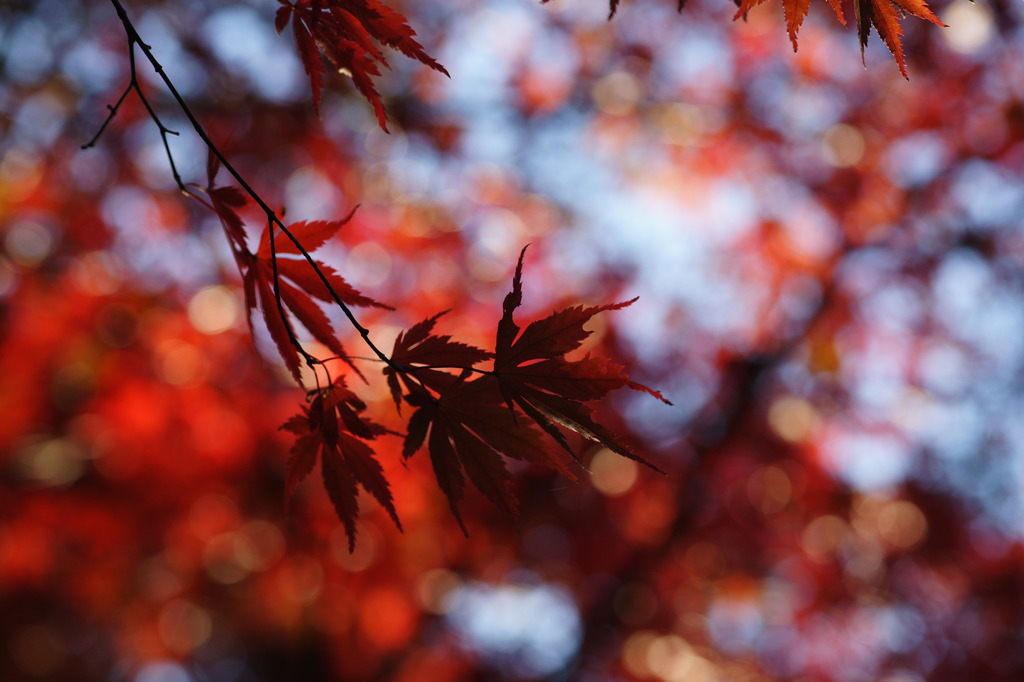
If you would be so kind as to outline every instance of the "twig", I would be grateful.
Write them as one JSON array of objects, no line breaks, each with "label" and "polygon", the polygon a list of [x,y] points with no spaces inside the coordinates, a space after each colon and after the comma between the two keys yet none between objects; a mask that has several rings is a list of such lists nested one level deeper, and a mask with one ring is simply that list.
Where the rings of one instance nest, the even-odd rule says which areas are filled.
[{"label": "twig", "polygon": [[183,194],[190,195],[183,182],[177,169],[170,147],[168,139],[169,135],[180,135],[177,131],[172,130],[163,123],[145,95],[138,80],[134,47],[137,43],[146,50],[150,46],[143,44],[137,33],[128,32],[128,50],[130,66],[130,77],[129,84],[116,103],[112,106],[108,105],[109,113],[101,126],[92,139],[80,148],[84,150],[93,147],[116,115],[126,98],[134,90],[151,118],[158,128],[174,179],[179,189]]}]

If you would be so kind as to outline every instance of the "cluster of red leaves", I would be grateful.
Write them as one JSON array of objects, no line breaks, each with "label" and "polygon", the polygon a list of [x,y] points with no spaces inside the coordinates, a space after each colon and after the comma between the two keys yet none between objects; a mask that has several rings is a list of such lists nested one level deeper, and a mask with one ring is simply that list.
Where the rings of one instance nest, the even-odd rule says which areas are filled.
[{"label": "cluster of red leaves", "polygon": [[[399,336],[384,369],[395,404],[413,407],[402,453],[407,459],[426,444],[437,480],[463,530],[458,508],[468,479],[499,508],[515,517],[517,510],[506,458],[544,464],[575,480],[579,464],[564,431],[572,432],[649,466],[595,420],[586,404],[622,387],[645,392],[664,401],[660,394],[629,379],[621,366],[601,358],[566,359],[589,334],[583,327],[595,314],[628,306],[632,301],[592,307],[570,307],[520,329],[512,315],[522,302],[522,254],[498,324],[493,353],[432,333],[440,314],[425,320]],[[243,277],[249,320],[257,305],[288,369],[300,384],[301,359],[311,366],[321,361],[305,351],[296,337],[288,311],[338,357],[352,364],[326,315],[314,299],[341,306],[384,306],[353,289],[335,271],[309,256],[349,220],[298,222],[286,227],[268,210],[268,224],[255,253],[249,251],[238,209],[246,204],[242,192],[214,185],[218,165],[211,154],[204,203],[220,216]],[[279,33],[291,22],[303,65],[310,79],[314,108],[319,110],[325,59],[339,71],[351,76],[357,89],[371,102],[380,126],[387,131],[385,109],[373,81],[388,64],[378,42],[445,74],[445,69],[425,53],[403,15],[375,0],[281,0],[274,25]],[[354,547],[357,512],[356,491],[360,485],[378,500],[398,523],[389,487],[369,442],[386,430],[359,415],[366,407],[339,379],[313,392],[310,405],[283,427],[298,436],[288,468],[287,497],[320,459],[324,485]],[[862,51],[872,25],[892,52],[902,73],[907,76],[897,13],[905,12],[942,25],[923,0],[854,0]],[[811,0],[782,0],[788,33],[796,50],[798,34]],[[766,0],[738,0],[737,19]],[[845,24],[840,0],[827,0],[841,22]],[[617,12],[618,0],[610,0],[610,16]],[[490,359],[491,370],[476,367]]]},{"label": "cluster of red leaves", "polygon": [[[399,334],[383,371],[398,410],[405,403],[413,408],[402,452],[407,460],[426,443],[438,483],[462,529],[467,531],[457,508],[465,492],[466,477],[501,510],[516,518],[517,505],[504,457],[545,465],[576,481],[581,466],[563,430],[572,432],[659,471],[626,447],[616,435],[595,421],[587,404],[621,387],[644,391],[668,404],[662,394],[629,379],[619,364],[589,355],[572,361],[565,356],[578,349],[590,333],[584,327],[597,313],[624,308],[636,300],[591,307],[575,306],[554,313],[521,329],[512,316],[522,302],[523,249],[497,327],[494,353],[433,333],[442,312]],[[327,317],[315,300],[346,306],[388,307],[360,293],[328,266],[309,256],[351,219],[352,213],[338,221],[295,222],[285,229],[271,216],[255,253],[250,251],[239,210],[247,204],[244,194],[235,188],[215,185],[219,164],[212,153],[207,166],[207,186],[198,188],[208,199],[195,197],[219,216],[242,275],[250,324],[257,305],[286,367],[301,385],[301,359],[312,365],[323,362],[302,349],[288,312],[337,357],[352,364]],[[369,442],[389,431],[361,415],[367,406],[338,376],[327,386],[310,392],[310,403],[282,427],[297,436],[288,464],[285,489],[286,504],[319,459],[324,486],[354,548],[358,513],[357,490],[360,485],[384,507],[400,529],[390,488]],[[491,370],[476,367],[490,359]]]},{"label": "cluster of red leaves", "polygon": [[[634,301],[591,307],[576,306],[556,312],[521,329],[513,319],[513,311],[521,304],[523,249],[513,280],[513,289],[505,299],[496,334],[496,351],[492,353],[431,333],[439,315],[423,321],[396,339],[392,358],[395,364],[386,369],[394,402],[400,407],[403,400],[416,409],[410,419],[402,454],[408,459],[426,443],[437,479],[461,525],[457,504],[463,495],[466,476],[487,497],[508,514],[516,516],[516,503],[511,491],[511,477],[502,457],[546,465],[574,480],[579,464],[561,428],[571,431],[657,470],[622,444],[614,434],[594,421],[586,402],[604,397],[611,390],[625,387],[647,392],[667,403],[660,394],[627,378],[621,365],[588,355],[580,360],[568,360],[565,355],[577,349],[590,334],[583,326],[598,313],[623,308]],[[474,365],[493,357],[493,369],[480,371]],[[456,375],[440,368],[461,370]]]},{"label": "cluster of red leaves", "polygon": [[[930,21],[940,26],[945,26],[931,10],[925,0],[854,0],[855,16],[862,53],[867,44],[872,26],[892,53],[903,76],[908,77],[902,46],[903,31],[898,19],[907,14]],[[810,8],[811,0],[781,0],[789,37],[796,52],[798,32]],[[746,16],[749,11],[768,0],[734,0],[738,7],[733,20]],[[847,23],[842,10],[842,0],[826,0],[844,27]],[[610,0],[609,20],[614,16],[621,0]],[[686,0],[678,0],[677,8],[680,12],[685,8]],[[551,0],[540,0],[545,3]]]},{"label": "cluster of red leaves", "polygon": [[[925,0],[854,0],[855,15],[862,55],[867,43],[873,25],[879,36],[892,53],[903,76],[908,78],[901,40],[903,31],[898,19],[906,13],[932,22],[940,26],[944,26],[929,8]],[[798,32],[810,8],[811,0],[781,0],[787,27],[787,31],[796,52],[798,44]],[[736,0],[739,7],[733,19],[744,17],[753,8],[767,0]],[[826,0],[840,21],[845,27],[846,20],[842,10],[842,0]]]},{"label": "cluster of red leaves", "polygon": [[[566,430],[651,467],[595,420],[587,404],[620,387],[643,391],[667,403],[659,393],[628,378],[622,366],[602,358],[567,359],[590,334],[583,326],[596,314],[625,307],[634,301],[590,307],[574,306],[520,328],[512,317],[522,300],[523,249],[497,327],[494,353],[432,333],[440,313],[398,335],[390,358],[378,350],[396,407],[413,407],[402,452],[406,460],[426,444],[439,485],[464,531],[458,508],[468,479],[494,504],[514,517],[517,512],[506,458],[543,464],[575,480],[580,465],[565,434]],[[215,179],[220,163],[211,149],[202,201],[220,218],[242,275],[250,326],[257,306],[287,368],[300,385],[302,360],[312,367],[323,362],[306,351],[296,336],[292,316],[338,358],[353,365],[319,302],[336,304],[355,322],[350,306],[387,307],[355,290],[337,272],[310,256],[350,220],[297,222],[287,226],[246,186],[268,219],[255,252],[250,251],[239,210],[247,204],[246,195],[234,187],[217,187]],[[281,0],[274,25],[280,33],[291,21],[304,69],[310,78],[314,108],[319,109],[324,71],[323,56],[338,70],[351,76],[358,90],[372,103],[380,126],[386,131],[386,113],[373,81],[388,64],[377,42],[447,74],[424,50],[403,15],[375,0]],[[319,461],[326,489],[354,547],[358,486],[368,490],[398,523],[388,483],[369,443],[387,430],[360,415],[367,407],[339,378],[312,392],[310,403],[283,427],[297,436],[288,467],[286,497]],[[923,0],[854,0],[862,49],[873,24],[892,53],[905,76],[898,10],[941,24]],[[782,0],[788,31],[795,50],[799,31],[811,0]],[[738,0],[737,19],[765,0]],[[840,0],[827,0],[844,24]],[[610,15],[615,13],[619,0],[611,0]],[[492,360],[490,370],[477,367]]]},{"label": "cluster of red leaves", "polygon": [[318,112],[325,71],[321,53],[336,70],[351,77],[355,86],[372,104],[379,124],[386,132],[386,113],[379,93],[374,86],[373,78],[381,76],[380,67],[390,68],[386,58],[376,43],[380,43],[447,75],[447,71],[424,51],[421,45],[414,39],[415,33],[403,15],[377,0],[278,0],[283,5],[276,11],[275,26],[279,34],[291,21],[303,66],[310,79],[314,107]]},{"label": "cluster of red leaves", "polygon": [[[581,466],[561,428],[571,431],[657,470],[626,447],[617,436],[594,421],[586,403],[603,397],[612,390],[625,387],[646,392],[668,403],[660,394],[629,379],[617,363],[589,356],[574,361],[565,358],[591,334],[583,327],[595,314],[628,306],[632,301],[602,306],[567,308],[520,329],[513,320],[513,311],[521,304],[522,254],[497,329],[496,351],[492,353],[432,332],[440,314],[425,320],[397,336],[385,373],[396,407],[413,406],[402,451],[407,460],[426,443],[437,481],[462,529],[466,530],[457,507],[465,492],[466,478],[499,508],[515,518],[517,507],[505,458],[545,465],[575,480]],[[399,524],[388,484],[368,442],[387,431],[360,415],[367,406],[338,379],[329,387],[312,392],[311,404],[282,427],[298,436],[288,466],[286,496],[291,497],[298,483],[312,470],[319,454],[324,485],[354,548],[357,484],[365,488]],[[477,369],[478,364],[493,359],[493,369]]]}]

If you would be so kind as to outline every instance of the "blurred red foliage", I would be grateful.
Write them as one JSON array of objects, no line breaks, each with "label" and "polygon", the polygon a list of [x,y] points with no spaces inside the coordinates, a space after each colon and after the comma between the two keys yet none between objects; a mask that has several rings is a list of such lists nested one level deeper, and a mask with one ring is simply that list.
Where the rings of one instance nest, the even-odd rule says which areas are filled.
[{"label": "blurred red foliage", "polygon": [[[450,80],[411,60],[395,60],[374,86],[390,116],[390,136],[344,75],[325,71],[318,119],[292,36],[274,32],[274,4],[129,2],[127,10],[220,149],[289,224],[337,220],[362,206],[317,256],[354,286],[397,311],[368,307],[359,319],[387,349],[402,330],[449,308],[437,329],[468,345],[491,349],[519,250],[532,242],[517,319],[543,320],[550,310],[641,297],[633,306],[592,320],[580,355],[606,356],[673,401],[675,409],[639,394],[615,395],[594,417],[667,477],[569,434],[590,479],[577,484],[532,464],[509,461],[509,490],[520,502],[515,523],[476,492],[460,501],[464,538],[424,456],[404,461],[402,438],[382,434],[372,441],[404,532],[362,494],[355,549],[321,488],[300,485],[287,512],[283,504],[291,434],[280,431],[302,397],[266,332],[249,339],[242,281],[216,215],[176,195],[160,134],[137,98],[129,96],[95,148],[83,152],[130,73],[124,31],[106,3],[46,0],[0,6],[0,121],[0,680],[694,680],[1017,680],[1024,670],[1023,467],[1024,278],[1020,6],[1003,1],[934,3],[946,28],[905,21],[906,82],[881,43],[869,43],[862,68],[857,43],[821,6],[809,11],[794,56],[779,7],[755,6],[735,25],[728,3],[692,1],[680,18],[665,0],[620,2],[613,22],[598,1],[395,3],[422,46],[452,73]],[[326,365],[366,402],[365,418],[404,434],[390,388],[339,311],[326,313],[367,384],[340,359]],[[140,86],[174,136],[167,137],[184,182],[204,182],[208,155],[158,81],[140,62]],[[257,231],[266,219],[250,204],[238,212]],[[299,331],[304,347],[322,357],[337,354]]]}]

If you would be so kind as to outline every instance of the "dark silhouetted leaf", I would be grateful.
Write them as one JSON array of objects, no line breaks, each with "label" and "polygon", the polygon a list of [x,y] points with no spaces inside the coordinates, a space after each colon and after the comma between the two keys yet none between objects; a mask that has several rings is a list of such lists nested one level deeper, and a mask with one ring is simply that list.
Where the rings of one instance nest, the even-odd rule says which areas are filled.
[{"label": "dark silhouetted leaf", "polygon": [[354,550],[356,535],[356,520],[358,516],[357,490],[359,485],[378,501],[401,531],[401,525],[395,509],[389,485],[371,447],[366,441],[387,432],[384,428],[361,415],[366,405],[345,386],[343,379],[339,378],[329,388],[318,391],[301,414],[293,416],[281,428],[295,434],[298,438],[292,449],[287,469],[285,486],[286,504],[294,493],[296,487],[311,472],[319,453],[324,485],[338,516],[346,530],[350,551]]}]

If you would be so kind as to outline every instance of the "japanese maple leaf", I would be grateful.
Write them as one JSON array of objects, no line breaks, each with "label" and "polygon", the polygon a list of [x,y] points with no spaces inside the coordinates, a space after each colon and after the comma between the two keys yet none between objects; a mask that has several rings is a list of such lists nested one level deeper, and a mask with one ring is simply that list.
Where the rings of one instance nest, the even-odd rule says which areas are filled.
[{"label": "japanese maple leaf", "polygon": [[[520,330],[512,313],[520,305],[524,249],[518,262],[511,293],[505,298],[503,315],[498,325],[494,368],[489,371],[475,370],[471,365],[487,356],[476,348],[467,349],[445,337],[435,337],[430,334],[437,317],[425,320],[397,340],[394,357],[403,359],[388,377],[395,397],[405,388],[404,400],[417,408],[410,419],[403,453],[407,459],[426,443],[438,482],[463,530],[458,505],[464,494],[466,477],[499,508],[515,516],[515,501],[510,492],[511,478],[502,458],[517,459],[545,465],[574,480],[580,465],[560,428],[571,430],[612,450],[658,470],[624,446],[612,432],[595,422],[586,402],[604,397],[612,390],[625,387],[646,392],[668,403],[659,393],[627,378],[619,364],[589,355],[577,361],[564,358],[591,334],[583,327],[596,313],[623,308],[633,301],[589,308],[578,306],[557,312]],[[436,368],[456,366],[464,367],[458,376]],[[422,369],[408,370],[405,363],[423,364]],[[534,423],[555,441],[545,439]]]},{"label": "japanese maple leaf", "polygon": [[401,524],[396,512],[388,483],[368,441],[388,431],[361,415],[367,406],[347,387],[340,376],[331,386],[315,393],[310,404],[280,427],[298,436],[287,465],[285,487],[285,505],[289,504],[298,486],[311,472],[319,458],[324,486],[348,537],[350,552],[354,549],[356,537],[356,522],[358,515],[358,486],[362,487],[380,503],[401,531]]},{"label": "japanese maple leaf", "polygon": [[279,33],[284,30],[290,19],[304,69],[310,79],[314,109],[319,113],[324,68],[321,53],[338,72],[350,75],[356,88],[373,106],[379,125],[387,132],[386,115],[381,98],[374,85],[374,78],[380,76],[380,67],[390,68],[384,54],[376,44],[382,44],[447,75],[447,71],[424,51],[421,45],[414,39],[415,33],[402,14],[375,0],[278,0],[282,5],[277,12],[274,25]]},{"label": "japanese maple leaf", "polygon": [[[331,268],[317,260],[315,269],[305,257],[297,258],[286,256],[301,256],[302,252],[294,241],[299,242],[307,254],[319,248],[351,218],[351,213],[342,220],[292,223],[287,229],[295,241],[280,230],[276,233],[272,248],[268,230],[264,230],[256,255],[245,253],[244,290],[250,325],[252,327],[252,313],[258,303],[272,338],[290,373],[300,384],[300,353],[294,342],[294,328],[284,310],[290,311],[309,331],[314,338],[351,365],[346,353],[325,313],[313,299],[330,303],[339,301],[349,306],[391,308],[361,294]],[[279,298],[275,295],[274,278],[275,262],[276,266]]]},{"label": "japanese maple leaf", "polygon": [[525,247],[520,256],[513,280],[513,289],[505,298],[502,317],[498,325],[493,375],[489,377],[497,382],[501,394],[509,407],[518,407],[566,450],[572,452],[559,428],[568,429],[617,453],[660,471],[648,462],[631,451],[611,432],[593,420],[591,410],[583,403],[604,397],[611,390],[626,388],[645,392],[670,405],[660,393],[629,379],[623,372],[623,367],[609,360],[587,356],[580,360],[567,360],[564,355],[577,349],[590,334],[583,326],[598,313],[624,308],[636,300],[591,307],[577,306],[558,311],[521,329],[514,321],[513,314],[522,301],[521,281]]},{"label": "japanese maple leaf", "polygon": [[391,356],[393,366],[384,369],[393,399],[397,407],[401,408],[402,384],[408,392],[427,387],[439,393],[449,382],[449,374],[441,368],[466,369],[492,357],[491,353],[464,343],[453,341],[449,335],[435,335],[431,333],[437,320],[448,311],[444,311],[415,325],[408,330],[398,334]]}]

